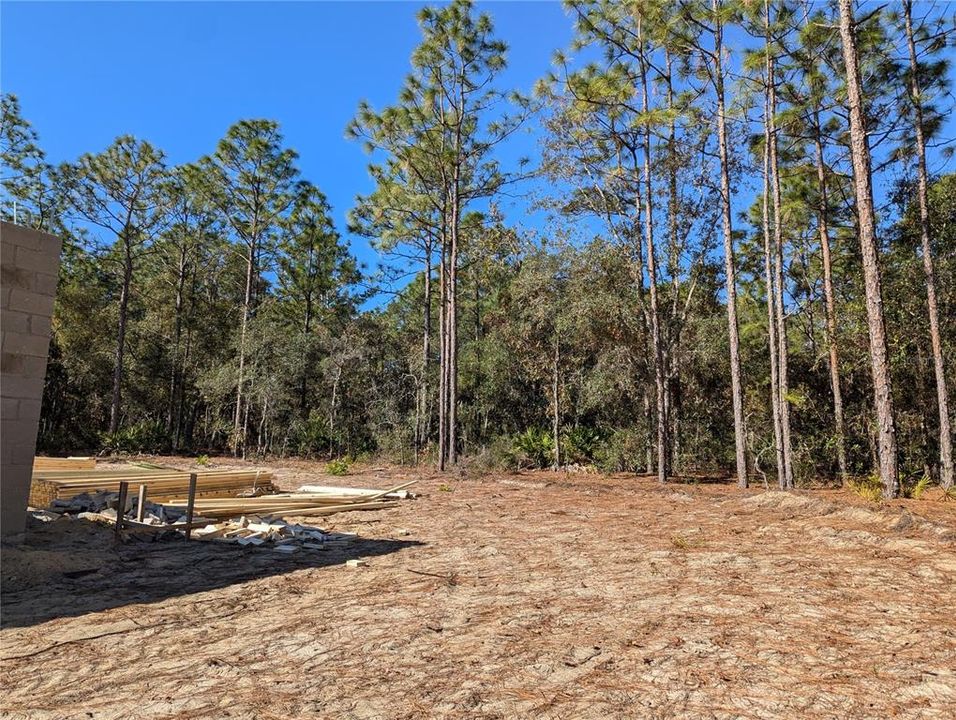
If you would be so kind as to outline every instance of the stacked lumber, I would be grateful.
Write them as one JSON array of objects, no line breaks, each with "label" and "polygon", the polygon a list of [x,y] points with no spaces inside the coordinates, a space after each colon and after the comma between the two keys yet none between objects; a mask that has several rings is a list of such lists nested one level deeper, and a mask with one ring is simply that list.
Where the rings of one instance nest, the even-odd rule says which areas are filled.
[{"label": "stacked lumber", "polygon": [[[338,493],[331,492],[270,494],[252,498],[196,498],[194,506],[194,516],[213,519],[255,515],[279,517],[284,516],[321,516],[350,511],[378,510],[397,506],[397,502],[386,498],[418,481],[414,480],[390,489],[366,491],[362,494]],[[183,498],[168,501],[167,505],[186,506],[187,500]]]},{"label": "stacked lumber", "polygon": [[[188,494],[190,473],[186,471],[137,468],[117,469],[65,470],[34,470],[29,504],[42,509],[57,500],[66,501],[80,495],[101,492],[118,492],[120,482],[127,481],[133,490],[140,484],[146,485],[148,498],[153,501],[160,502]],[[197,477],[196,495],[205,498],[224,497],[228,498],[250,493],[271,492],[275,491],[274,476],[270,472],[262,470],[203,470],[196,473]]]},{"label": "stacked lumber", "polygon": [[38,456],[34,458],[33,471],[42,470],[90,470],[96,467],[96,457],[75,457],[73,456],[64,458],[54,457],[44,457]]}]

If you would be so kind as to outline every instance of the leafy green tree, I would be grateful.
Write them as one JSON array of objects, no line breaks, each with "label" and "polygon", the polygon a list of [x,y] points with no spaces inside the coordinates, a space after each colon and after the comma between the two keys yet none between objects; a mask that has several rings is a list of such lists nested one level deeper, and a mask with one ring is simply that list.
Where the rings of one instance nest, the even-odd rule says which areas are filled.
[{"label": "leafy green tree", "polygon": [[245,387],[246,341],[249,323],[260,297],[263,272],[273,255],[280,225],[299,192],[299,172],[295,164],[297,156],[293,150],[283,147],[283,139],[277,122],[266,120],[243,120],[229,128],[213,155],[203,158],[199,163],[200,172],[206,179],[203,191],[218,210],[224,224],[228,226],[245,261],[245,279],[240,312],[232,446],[233,455],[245,448],[246,430],[243,397]]},{"label": "leafy green tree", "polygon": [[82,155],[76,163],[65,163],[58,168],[55,178],[57,189],[72,212],[97,231],[106,231],[113,245],[103,259],[118,268],[118,313],[109,432],[114,435],[120,427],[125,353],[130,301],[137,265],[152,246],[166,219],[166,199],[162,192],[162,184],[167,174],[163,153],[145,141],[140,141],[131,136],[120,136],[102,153]]},{"label": "leafy green tree", "polygon": [[171,170],[163,189],[166,196],[168,224],[156,242],[160,267],[157,273],[172,293],[173,321],[170,335],[169,384],[166,418],[166,430],[173,450],[178,450],[182,433],[185,387],[185,379],[190,367],[192,342],[184,342],[184,332],[188,335],[195,321],[195,310],[200,286],[207,280],[206,271],[216,268],[214,257],[222,252],[218,220],[214,208],[203,192],[203,179],[197,165],[185,165]]},{"label": "leafy green tree", "polygon": [[[494,149],[520,126],[526,102],[514,94],[508,96],[496,87],[496,80],[505,67],[506,44],[495,38],[490,16],[476,13],[470,0],[457,0],[442,8],[425,7],[418,16],[423,39],[412,55],[413,71],[406,79],[397,104],[377,114],[365,103],[350,128],[351,135],[365,139],[370,149],[385,153],[387,171],[380,178],[412,177],[413,185],[405,184],[402,194],[426,198],[428,215],[439,218],[440,256],[440,297],[439,465],[442,469],[457,462],[458,364],[458,277],[462,224],[470,203],[495,196],[510,179],[493,157]],[[422,216],[413,222],[421,232],[424,216],[418,203],[409,205]],[[509,100],[517,105],[518,113],[509,116],[503,105]],[[395,193],[386,190],[381,196],[390,199]]]},{"label": "leafy green tree", "polygon": [[315,324],[320,323],[330,332],[339,331],[354,311],[355,299],[349,292],[349,288],[357,283],[361,276],[354,260],[335,229],[331,216],[331,209],[325,197],[314,185],[306,184],[295,199],[283,227],[278,246],[278,268],[276,294],[291,327],[302,335],[305,355],[301,373],[299,404],[301,413],[308,415],[308,387],[315,360],[312,335]]}]

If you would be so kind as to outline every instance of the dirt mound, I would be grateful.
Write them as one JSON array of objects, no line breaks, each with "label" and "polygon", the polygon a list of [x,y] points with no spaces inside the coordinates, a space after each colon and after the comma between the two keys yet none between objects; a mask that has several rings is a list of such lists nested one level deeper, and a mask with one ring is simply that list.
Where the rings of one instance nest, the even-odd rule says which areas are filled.
[{"label": "dirt mound", "polygon": [[73,519],[67,516],[51,521],[41,521],[30,516],[22,543],[4,543],[0,549],[0,585],[5,595],[67,579],[97,572],[114,554],[112,550],[113,535],[109,529],[84,520]]},{"label": "dirt mound", "polygon": [[837,506],[826,501],[799,495],[784,491],[770,490],[741,499],[730,497],[730,502],[738,502],[744,505],[765,510],[769,509],[785,511],[791,513],[798,513],[802,515],[825,515],[835,511]]},{"label": "dirt mound", "polygon": [[874,532],[889,532],[923,536],[947,543],[956,542],[956,527],[951,523],[927,519],[906,507],[890,506],[863,507],[789,492],[772,490],[743,498],[729,498],[724,502],[735,503],[762,511],[772,510],[786,513],[789,518],[825,518],[826,525],[834,528],[863,526]]}]

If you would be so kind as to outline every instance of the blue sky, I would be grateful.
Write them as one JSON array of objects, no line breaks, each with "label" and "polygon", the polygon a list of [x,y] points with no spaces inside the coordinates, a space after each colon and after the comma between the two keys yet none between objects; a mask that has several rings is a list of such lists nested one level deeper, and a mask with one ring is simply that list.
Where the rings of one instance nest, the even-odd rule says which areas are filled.
[{"label": "blue sky", "polygon": [[[345,218],[355,195],[372,189],[366,170],[368,159],[359,143],[344,139],[344,129],[363,98],[378,106],[394,102],[420,36],[415,18],[420,2],[217,2],[101,3],[3,2],[0,6],[0,87],[19,96],[25,117],[33,123],[51,163],[73,160],[82,153],[104,149],[118,134],[131,133],[164,149],[171,163],[191,161],[213,150],[229,125],[242,118],[271,118],[280,122],[288,145],[299,151],[302,174],[321,188],[331,201],[339,228],[344,232]],[[501,85],[527,91],[549,70],[553,52],[570,44],[572,25],[558,2],[491,2],[478,5],[493,14],[498,36],[509,44],[509,66]],[[363,238],[350,238],[353,252],[372,268],[378,258]],[[509,149],[513,160],[533,147],[533,138],[526,136]]]},{"label": "blue sky", "polygon": [[[131,133],[166,150],[170,164],[188,162],[212,151],[230,124],[242,118],[271,118],[280,122],[288,145],[299,151],[302,174],[327,193],[341,232],[355,195],[372,190],[366,168],[368,161],[360,143],[344,139],[344,130],[362,98],[379,107],[393,102],[409,67],[409,57],[420,38],[415,16],[421,2],[89,2],[65,3],[0,1],[0,90],[19,95],[25,116],[33,123],[51,162],[58,163],[107,146],[117,135]],[[553,51],[569,47],[573,24],[557,0],[479,2],[478,7],[493,14],[497,35],[509,44],[509,66],[499,86],[527,92],[550,69]],[[520,200],[502,202],[510,224],[540,229],[543,215],[528,215],[526,203]],[[506,167],[535,149],[534,125],[499,156]],[[353,253],[372,271],[380,260],[364,238],[349,238]],[[738,213],[748,206],[755,186],[745,178],[733,202]],[[934,171],[953,171],[954,160],[944,161],[935,151],[930,157]],[[956,123],[951,116],[941,135],[951,141],[956,135]]]}]

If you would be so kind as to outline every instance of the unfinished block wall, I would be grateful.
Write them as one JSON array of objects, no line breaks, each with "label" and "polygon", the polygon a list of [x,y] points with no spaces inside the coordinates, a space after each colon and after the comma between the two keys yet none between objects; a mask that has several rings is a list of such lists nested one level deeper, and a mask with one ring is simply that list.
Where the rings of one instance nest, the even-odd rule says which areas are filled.
[{"label": "unfinished block wall", "polygon": [[59,269],[61,241],[55,236],[3,222],[0,227],[0,333],[3,342],[0,351],[0,456],[0,536],[16,535],[24,530],[33,462],[34,458],[50,338],[51,319]]}]

